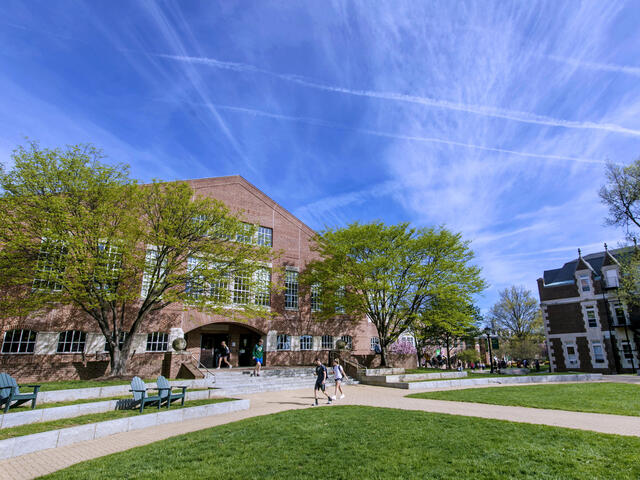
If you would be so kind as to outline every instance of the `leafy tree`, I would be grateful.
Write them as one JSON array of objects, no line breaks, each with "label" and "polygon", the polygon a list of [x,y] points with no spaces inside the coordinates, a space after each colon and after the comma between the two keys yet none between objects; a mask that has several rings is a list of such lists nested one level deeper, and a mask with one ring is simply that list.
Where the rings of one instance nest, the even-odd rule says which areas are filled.
[{"label": "leafy tree", "polygon": [[[133,338],[147,319],[176,301],[206,312],[229,312],[224,306],[232,302],[239,307],[230,314],[244,316],[264,314],[264,310],[254,301],[269,292],[269,282],[260,264],[270,260],[270,249],[252,244],[253,228],[243,223],[219,201],[197,196],[187,184],[180,182],[139,185],[130,178],[126,166],[101,164],[102,154],[92,146],[75,146],[53,150],[40,148],[37,142],[13,151],[13,168],[0,171],[0,292],[0,312],[4,317],[38,313],[62,307],[82,312],[96,322],[105,337],[110,357],[111,376],[126,374]],[[230,281],[237,286],[232,297]]]},{"label": "leafy tree", "polygon": [[501,291],[499,295],[499,300],[491,307],[489,315],[493,330],[499,333],[504,337],[526,338],[532,335],[541,333],[542,326],[538,302],[532,295],[531,291],[522,286],[512,286]]},{"label": "leafy tree", "polygon": [[[607,183],[601,188],[599,193],[602,203],[609,208],[609,216],[604,220],[606,224],[623,228],[629,241],[637,245],[640,225],[640,158],[629,165],[623,166],[611,163],[606,166],[606,177]],[[618,256],[618,260],[621,266],[621,280],[618,295],[623,302],[636,309],[640,307],[640,296],[639,292],[640,278],[640,252],[637,248],[629,248],[625,255]]]},{"label": "leafy tree", "polygon": [[446,352],[447,368],[451,368],[451,349],[456,340],[474,338],[477,334],[477,328],[476,307],[468,305],[469,298],[464,295],[442,295],[426,303],[419,316],[414,322],[412,328],[418,347],[418,358],[421,365],[423,353],[428,346],[443,346]]},{"label": "leafy tree", "polygon": [[305,283],[315,292],[320,304],[316,318],[330,318],[340,315],[353,318],[362,318],[367,316],[376,327],[380,340],[382,365],[386,365],[387,349],[403,333],[408,330],[419,316],[424,304],[452,289],[467,296],[480,291],[485,286],[478,267],[470,265],[473,255],[468,243],[462,240],[460,235],[443,228],[412,229],[408,224],[386,225],[380,221],[366,224],[354,223],[344,228],[326,230],[315,238],[315,248],[321,259],[310,263],[303,277]]},{"label": "leafy tree", "polygon": [[457,358],[461,361],[465,363],[469,363],[473,362],[476,363],[480,361],[480,355],[478,351],[472,348],[469,348],[462,351],[457,354]]}]

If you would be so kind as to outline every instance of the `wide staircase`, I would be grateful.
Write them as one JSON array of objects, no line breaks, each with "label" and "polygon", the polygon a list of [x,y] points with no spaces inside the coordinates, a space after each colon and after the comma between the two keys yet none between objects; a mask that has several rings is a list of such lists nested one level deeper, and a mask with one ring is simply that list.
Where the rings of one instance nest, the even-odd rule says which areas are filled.
[{"label": "wide staircase", "polygon": [[[215,388],[220,390],[215,394],[225,396],[255,393],[267,391],[292,390],[308,388],[312,389],[316,379],[314,367],[270,367],[262,370],[260,377],[251,376],[253,369],[244,369],[238,368],[213,370],[215,377]],[[328,380],[329,386],[333,381],[332,374]],[[357,383],[354,379],[348,383]]]}]

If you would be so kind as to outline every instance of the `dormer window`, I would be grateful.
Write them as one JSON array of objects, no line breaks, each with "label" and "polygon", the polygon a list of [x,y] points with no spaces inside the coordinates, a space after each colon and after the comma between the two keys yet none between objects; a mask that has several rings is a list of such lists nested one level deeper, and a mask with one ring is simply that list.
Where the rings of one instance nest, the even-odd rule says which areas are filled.
[{"label": "dormer window", "polygon": [[619,286],[618,279],[618,275],[616,269],[606,270],[606,284],[608,288],[618,287]]},{"label": "dormer window", "polygon": [[579,278],[579,285],[582,292],[588,292],[591,290],[589,278],[589,275],[580,275]]}]

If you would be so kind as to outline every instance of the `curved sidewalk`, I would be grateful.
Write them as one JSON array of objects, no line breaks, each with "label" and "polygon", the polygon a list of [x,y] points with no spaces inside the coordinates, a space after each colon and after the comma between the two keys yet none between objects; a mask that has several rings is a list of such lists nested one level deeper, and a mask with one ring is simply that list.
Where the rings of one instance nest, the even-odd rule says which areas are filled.
[{"label": "curved sidewalk", "polygon": [[[251,409],[222,415],[200,418],[179,423],[163,425],[120,434],[0,461],[0,479],[30,479],[65,468],[73,464],[133,448],[178,435],[237,421],[246,418],[274,413],[290,409],[309,408],[312,402],[312,389],[290,391],[280,391],[238,396],[251,399]],[[347,404],[406,409],[494,419],[578,429],[606,433],[633,436],[640,436],[640,417],[574,412],[458,402],[405,398],[409,391],[379,387],[359,385],[344,388],[348,397],[333,403],[337,405]]]}]

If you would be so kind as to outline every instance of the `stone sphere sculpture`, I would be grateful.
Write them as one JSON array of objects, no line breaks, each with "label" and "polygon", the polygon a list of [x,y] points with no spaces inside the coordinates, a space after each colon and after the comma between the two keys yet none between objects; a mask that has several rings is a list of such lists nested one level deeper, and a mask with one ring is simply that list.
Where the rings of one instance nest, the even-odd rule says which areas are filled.
[{"label": "stone sphere sculpture", "polygon": [[180,337],[173,340],[172,345],[173,349],[177,351],[182,351],[186,349],[187,343],[185,339],[181,337]]}]

